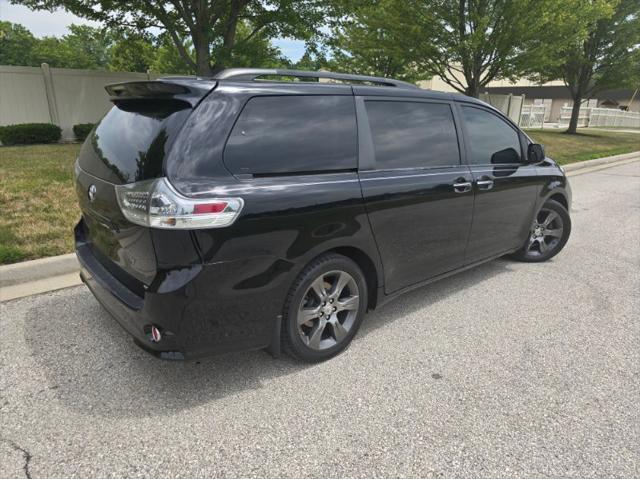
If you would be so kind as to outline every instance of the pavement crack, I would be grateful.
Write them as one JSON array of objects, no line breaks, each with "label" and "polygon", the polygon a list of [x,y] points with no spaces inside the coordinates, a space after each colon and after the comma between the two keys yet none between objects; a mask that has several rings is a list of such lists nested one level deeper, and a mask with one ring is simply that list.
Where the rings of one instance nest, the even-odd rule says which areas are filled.
[{"label": "pavement crack", "polygon": [[27,479],[32,479],[32,477],[29,469],[29,465],[32,458],[31,453],[27,450],[20,446],[12,440],[3,438],[0,438],[0,442],[4,442],[14,449],[14,450],[19,452],[23,455],[24,459],[24,463],[23,468],[25,475]]}]

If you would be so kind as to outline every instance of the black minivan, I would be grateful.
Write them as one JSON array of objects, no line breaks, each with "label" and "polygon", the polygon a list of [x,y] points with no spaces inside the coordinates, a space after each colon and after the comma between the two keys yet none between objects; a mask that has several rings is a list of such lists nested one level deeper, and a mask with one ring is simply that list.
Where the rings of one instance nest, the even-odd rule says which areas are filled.
[{"label": "black minivan", "polygon": [[276,356],[282,349],[302,361],[321,361],[342,352],[356,333],[366,312],[405,291],[504,255],[533,263],[549,259],[562,249],[570,234],[571,191],[562,169],[507,117],[481,101],[460,95],[426,90],[392,79],[322,72],[230,68],[209,79],[179,77],[106,86],[114,106],[85,141],[75,167],[76,188],[83,217],[75,229],[76,251],[82,266],[81,277],[98,300],[135,339],[140,346],[162,358],[181,359],[231,351],[266,348]]}]

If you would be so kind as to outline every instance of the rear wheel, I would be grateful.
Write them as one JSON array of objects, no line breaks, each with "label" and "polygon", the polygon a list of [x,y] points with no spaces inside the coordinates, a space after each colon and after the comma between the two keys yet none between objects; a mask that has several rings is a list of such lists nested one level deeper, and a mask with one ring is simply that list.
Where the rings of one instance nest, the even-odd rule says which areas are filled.
[{"label": "rear wheel", "polygon": [[522,249],[515,253],[513,256],[517,260],[529,262],[540,262],[548,260],[560,252],[563,248],[568,240],[571,230],[571,222],[569,214],[562,204],[552,200],[549,200],[541,207],[532,223],[529,236],[526,241]]},{"label": "rear wheel", "polygon": [[360,268],[349,258],[335,254],[327,254],[316,259],[302,271],[292,286],[285,305],[283,331],[283,343],[285,351],[297,359],[309,362],[317,362],[331,358],[346,348],[356,333],[366,311],[367,301],[366,281]]}]

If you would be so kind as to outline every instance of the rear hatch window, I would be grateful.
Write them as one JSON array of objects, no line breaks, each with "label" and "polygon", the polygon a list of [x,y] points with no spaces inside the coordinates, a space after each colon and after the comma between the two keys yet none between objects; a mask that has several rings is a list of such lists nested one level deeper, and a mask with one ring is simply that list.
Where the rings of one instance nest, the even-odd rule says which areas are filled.
[{"label": "rear hatch window", "polygon": [[163,171],[163,162],[172,142],[191,112],[191,106],[185,101],[169,99],[138,99],[119,101],[100,122],[84,144],[79,155],[79,166],[85,171],[97,177],[116,184],[129,183],[161,176]]}]

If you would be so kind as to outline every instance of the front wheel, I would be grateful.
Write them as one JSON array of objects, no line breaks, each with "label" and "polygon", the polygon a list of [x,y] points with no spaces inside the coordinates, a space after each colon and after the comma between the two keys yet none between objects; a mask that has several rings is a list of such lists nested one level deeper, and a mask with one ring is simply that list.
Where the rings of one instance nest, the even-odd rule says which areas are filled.
[{"label": "front wheel", "polygon": [[540,209],[533,221],[530,230],[529,236],[521,250],[520,250],[513,255],[514,259],[527,262],[542,262],[548,260],[557,254],[562,250],[569,238],[571,230],[571,220],[568,212],[562,204],[552,200],[548,200]]},{"label": "front wheel", "polygon": [[349,258],[335,254],[327,254],[316,259],[302,271],[292,286],[285,305],[283,324],[283,343],[285,351],[297,359],[309,362],[317,362],[331,358],[346,348],[357,331],[367,309],[367,292],[366,281],[360,268]]}]

